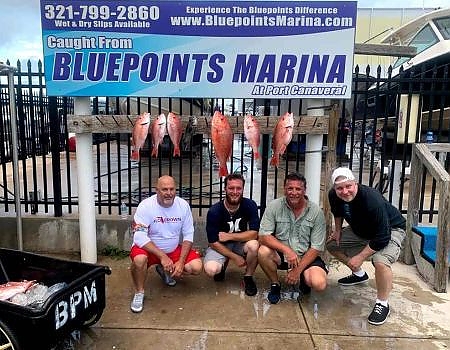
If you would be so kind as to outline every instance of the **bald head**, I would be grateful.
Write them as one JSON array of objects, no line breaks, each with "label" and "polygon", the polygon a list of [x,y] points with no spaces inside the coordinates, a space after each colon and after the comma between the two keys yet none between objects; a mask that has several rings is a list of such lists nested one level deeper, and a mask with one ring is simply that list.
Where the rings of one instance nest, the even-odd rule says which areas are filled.
[{"label": "bald head", "polygon": [[157,198],[158,204],[164,207],[168,207],[172,206],[176,195],[175,181],[172,176],[164,175],[157,180],[156,189]]}]

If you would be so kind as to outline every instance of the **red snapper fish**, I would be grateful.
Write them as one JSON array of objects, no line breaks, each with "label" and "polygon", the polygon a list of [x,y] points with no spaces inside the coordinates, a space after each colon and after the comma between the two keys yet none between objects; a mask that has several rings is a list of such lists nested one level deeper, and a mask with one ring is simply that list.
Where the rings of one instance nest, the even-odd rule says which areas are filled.
[{"label": "red snapper fish", "polygon": [[131,160],[138,162],[140,161],[140,155],[139,151],[144,145],[145,141],[147,137],[150,124],[150,114],[146,112],[137,117],[132,131],[132,141],[133,149],[131,155]]},{"label": "red snapper fish", "polygon": [[217,159],[219,163],[219,176],[225,176],[229,175],[226,162],[230,159],[231,153],[232,148],[233,136],[232,130],[228,120],[220,111],[216,111],[213,116],[211,126],[211,137],[213,146]]},{"label": "red snapper fish", "polygon": [[21,282],[8,282],[4,284],[0,285],[0,300],[7,300],[19,293],[24,293],[37,282],[35,281],[29,281],[25,280]]},{"label": "red snapper fish", "polygon": [[279,160],[280,156],[284,154],[287,146],[290,142],[292,138],[294,123],[293,113],[286,113],[279,118],[275,127],[272,140],[272,157],[270,163],[270,165],[277,167],[279,166]]},{"label": "red snapper fish", "polygon": [[173,154],[174,158],[175,156],[179,156],[181,155],[180,148],[180,143],[182,135],[182,124],[181,120],[179,116],[171,112],[170,111],[167,117],[167,128],[169,136],[174,146]]},{"label": "red snapper fish", "polygon": [[246,115],[244,118],[244,134],[247,140],[253,151],[254,158],[257,159],[260,157],[259,151],[260,139],[260,128],[259,123],[255,117],[251,115]]},{"label": "red snapper fish", "polygon": [[151,125],[151,130],[150,130],[152,138],[152,151],[151,156],[157,158],[159,145],[161,144],[166,133],[166,118],[165,114],[161,113],[155,120],[154,119]]}]

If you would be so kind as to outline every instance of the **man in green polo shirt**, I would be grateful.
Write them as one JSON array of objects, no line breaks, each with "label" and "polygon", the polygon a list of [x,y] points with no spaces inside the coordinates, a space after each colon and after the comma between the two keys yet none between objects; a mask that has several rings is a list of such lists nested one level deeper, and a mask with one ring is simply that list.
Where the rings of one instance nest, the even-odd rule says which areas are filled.
[{"label": "man in green polo shirt", "polygon": [[326,239],[326,230],[324,214],[318,205],[309,201],[306,195],[306,180],[303,175],[296,173],[289,173],[284,180],[284,196],[273,200],[267,207],[260,222],[259,239],[261,245],[258,252],[258,261],[261,267],[271,282],[270,292],[267,297],[270,303],[275,304],[279,302],[281,293],[281,288],[277,270],[284,269],[288,271],[286,275],[285,282],[290,285],[299,285],[300,294],[309,294],[311,290],[322,291],[326,288],[328,269],[319,254],[324,251]]}]

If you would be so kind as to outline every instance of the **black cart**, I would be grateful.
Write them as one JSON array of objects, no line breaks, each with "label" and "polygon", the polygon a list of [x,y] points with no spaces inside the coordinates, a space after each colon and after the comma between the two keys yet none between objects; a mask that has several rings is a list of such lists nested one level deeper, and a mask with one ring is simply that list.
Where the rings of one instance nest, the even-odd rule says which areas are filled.
[{"label": "black cart", "polygon": [[92,264],[66,260],[20,251],[0,248],[0,285],[9,281],[33,280],[47,286],[59,283],[64,283],[65,287],[50,296],[41,307],[37,308],[17,305],[7,301],[0,301],[0,349],[16,350],[33,349],[50,349],[75,330],[86,328],[96,323],[100,318],[105,307],[105,274],[109,275],[111,271],[109,267]]}]

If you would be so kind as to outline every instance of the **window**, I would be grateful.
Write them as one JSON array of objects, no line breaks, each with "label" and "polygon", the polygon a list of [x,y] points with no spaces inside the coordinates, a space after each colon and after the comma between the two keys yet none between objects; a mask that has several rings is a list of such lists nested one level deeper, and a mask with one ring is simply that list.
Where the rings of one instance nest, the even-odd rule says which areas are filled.
[{"label": "window", "polygon": [[442,18],[436,19],[434,22],[436,26],[445,40],[450,40],[450,17],[444,17]]},{"label": "window", "polygon": [[[435,44],[439,41],[436,35],[432,29],[430,25],[427,25],[421,29],[413,38],[409,43],[408,46],[416,47],[418,54]],[[407,57],[400,57],[394,64],[394,68],[398,67],[410,59]]]}]

